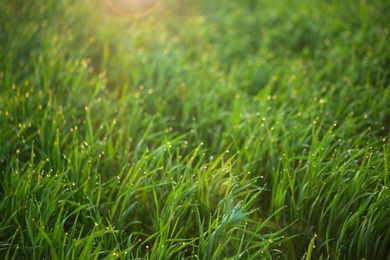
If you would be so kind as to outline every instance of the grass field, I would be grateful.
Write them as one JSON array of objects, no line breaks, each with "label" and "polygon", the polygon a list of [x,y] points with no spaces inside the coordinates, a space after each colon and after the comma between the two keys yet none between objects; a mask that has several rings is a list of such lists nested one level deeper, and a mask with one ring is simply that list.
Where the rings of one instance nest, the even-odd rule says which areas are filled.
[{"label": "grass field", "polygon": [[94,1],[90,0],[36,1],[0,1],[0,259],[390,259],[390,8],[390,1],[344,0],[224,0],[161,0],[151,9],[120,7],[120,0]]}]

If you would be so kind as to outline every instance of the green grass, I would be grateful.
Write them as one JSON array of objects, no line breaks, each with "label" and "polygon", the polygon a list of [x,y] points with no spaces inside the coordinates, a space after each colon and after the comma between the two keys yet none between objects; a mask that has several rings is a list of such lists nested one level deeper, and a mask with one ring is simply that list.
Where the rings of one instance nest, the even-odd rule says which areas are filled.
[{"label": "green grass", "polygon": [[162,0],[155,8],[143,15],[119,15],[103,1],[15,1],[0,2],[0,259],[390,259],[390,191],[389,186],[390,138],[390,4],[385,1],[318,1],[304,0],[184,1]]}]

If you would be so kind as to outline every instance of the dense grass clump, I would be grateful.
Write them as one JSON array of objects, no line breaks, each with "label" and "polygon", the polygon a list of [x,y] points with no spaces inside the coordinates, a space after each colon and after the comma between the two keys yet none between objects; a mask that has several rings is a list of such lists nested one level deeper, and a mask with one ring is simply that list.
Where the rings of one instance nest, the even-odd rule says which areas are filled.
[{"label": "dense grass clump", "polygon": [[308,0],[180,1],[167,0],[153,1],[133,9],[128,4],[121,10],[120,1],[72,1],[13,1],[0,2],[0,259],[356,259],[390,259],[390,191],[389,187],[390,135],[390,4],[385,1],[312,1]]}]

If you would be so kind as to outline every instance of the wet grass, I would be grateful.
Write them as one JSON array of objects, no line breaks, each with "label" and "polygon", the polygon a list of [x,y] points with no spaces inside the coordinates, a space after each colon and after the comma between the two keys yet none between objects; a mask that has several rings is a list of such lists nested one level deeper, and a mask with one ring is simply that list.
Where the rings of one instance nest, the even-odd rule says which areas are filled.
[{"label": "wet grass", "polygon": [[0,3],[0,212],[0,259],[271,259],[388,259],[390,244],[389,136],[390,124],[390,76],[389,5],[383,1],[290,1],[181,1],[165,0],[144,15],[124,15],[114,11],[103,2],[65,0],[55,4],[43,1],[25,2],[15,0]]}]

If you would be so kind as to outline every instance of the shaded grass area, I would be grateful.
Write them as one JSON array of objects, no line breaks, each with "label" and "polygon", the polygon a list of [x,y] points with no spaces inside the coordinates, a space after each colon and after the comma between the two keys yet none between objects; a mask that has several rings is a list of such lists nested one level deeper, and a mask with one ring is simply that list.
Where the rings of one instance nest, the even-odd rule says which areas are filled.
[{"label": "shaded grass area", "polygon": [[379,1],[366,2],[312,1],[197,1],[163,1],[147,15],[136,17],[119,15],[102,3],[69,0],[54,4],[41,1],[0,3],[0,128],[0,176],[0,254],[1,258],[54,259],[94,258],[151,259],[247,259],[278,258],[385,259],[390,254],[389,137],[390,124],[389,83],[389,4]]}]

